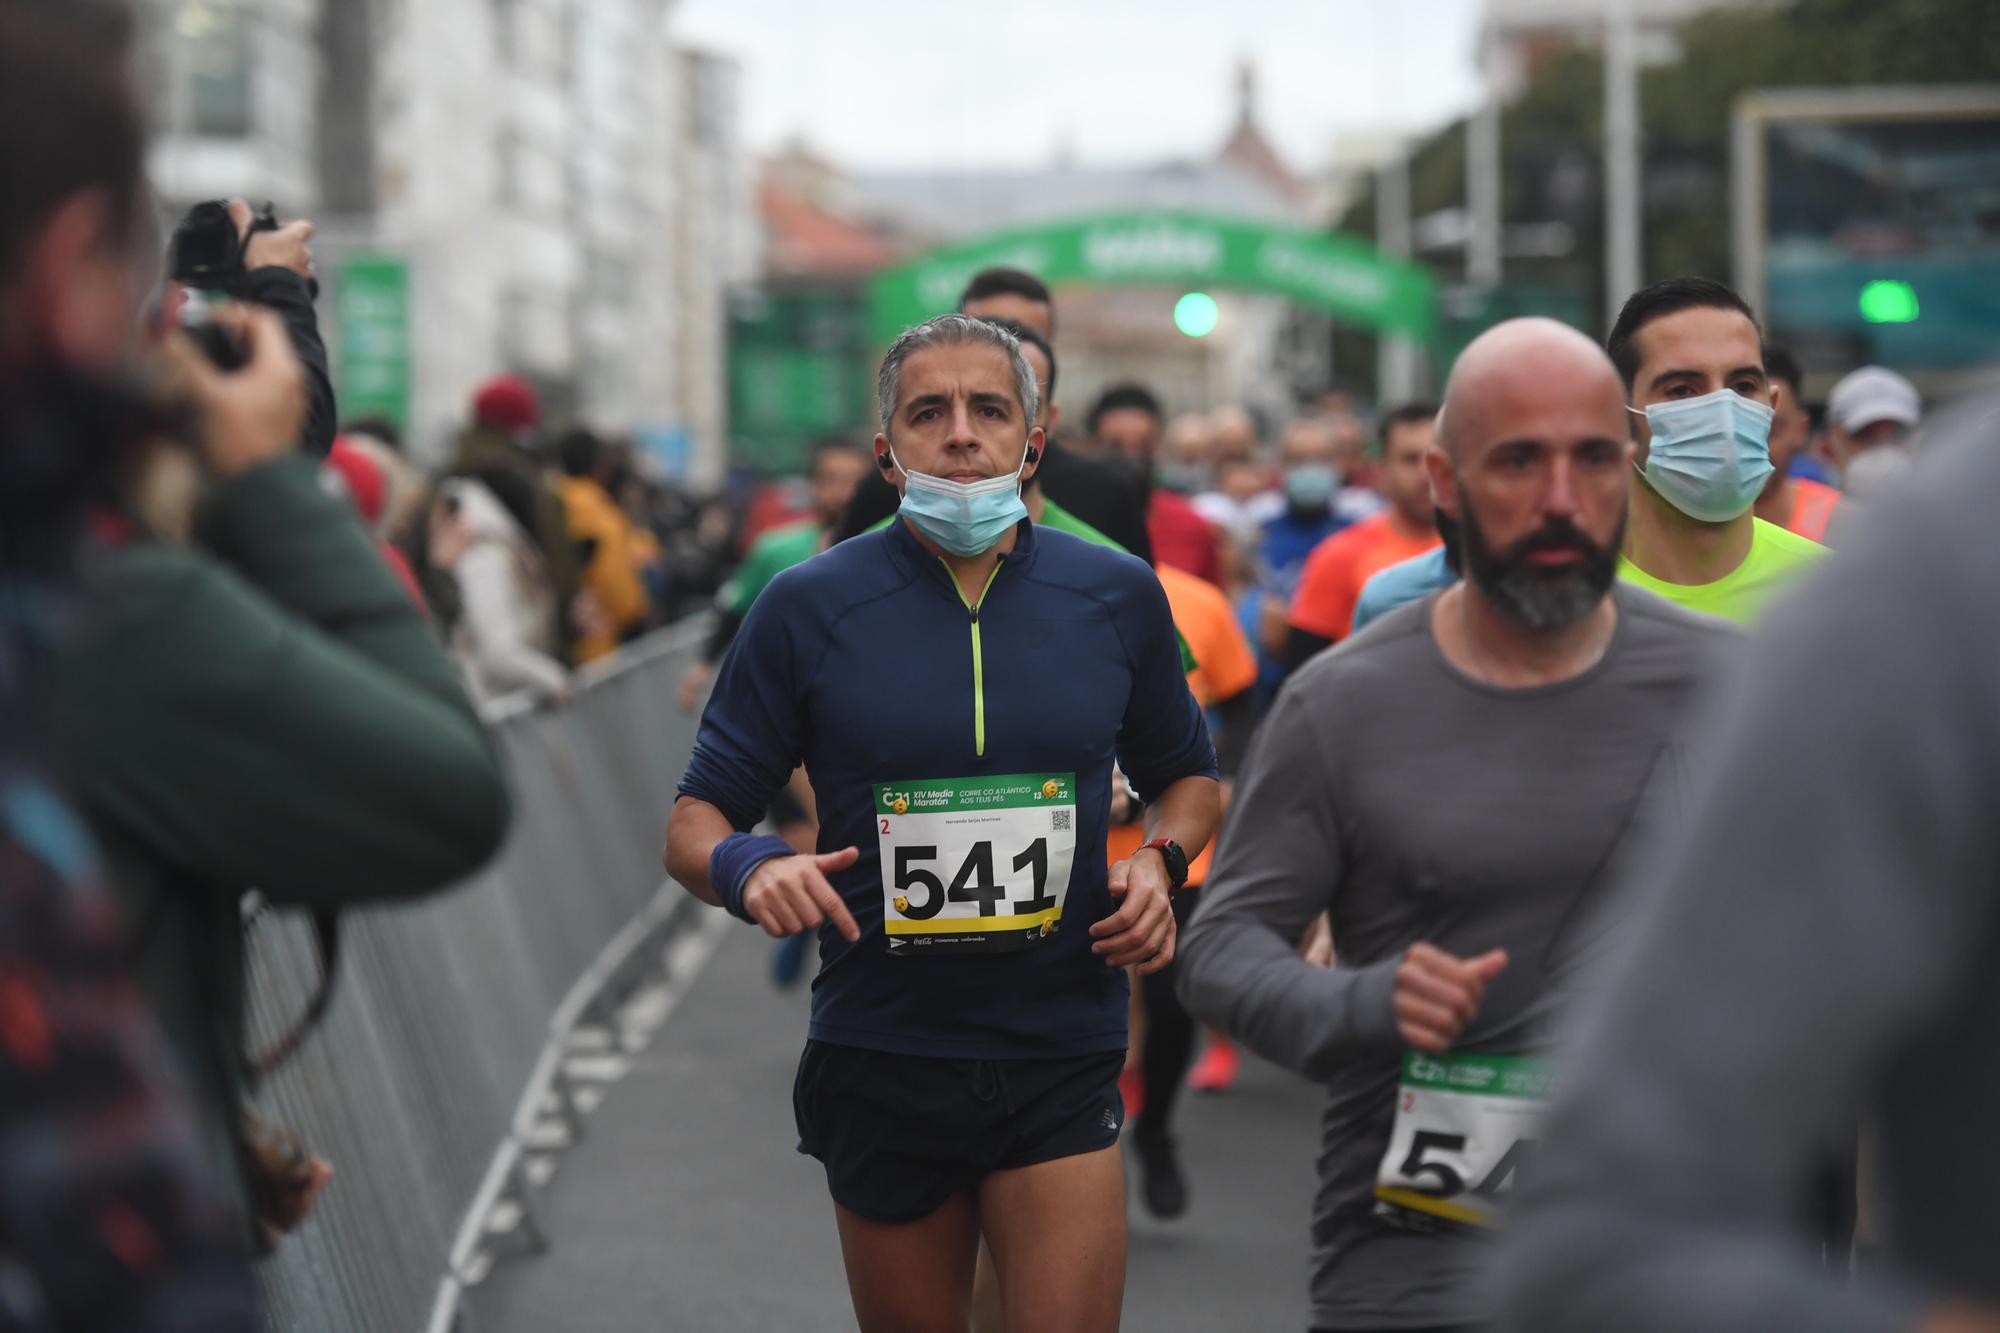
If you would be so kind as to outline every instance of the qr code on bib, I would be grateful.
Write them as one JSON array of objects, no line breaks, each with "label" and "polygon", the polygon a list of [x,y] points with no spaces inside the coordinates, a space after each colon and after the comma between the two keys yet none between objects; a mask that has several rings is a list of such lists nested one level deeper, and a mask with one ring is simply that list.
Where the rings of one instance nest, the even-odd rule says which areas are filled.
[{"label": "qr code on bib", "polygon": [[1053,810],[1051,814],[1051,825],[1052,831],[1063,832],[1070,831],[1072,827],[1073,810]]}]

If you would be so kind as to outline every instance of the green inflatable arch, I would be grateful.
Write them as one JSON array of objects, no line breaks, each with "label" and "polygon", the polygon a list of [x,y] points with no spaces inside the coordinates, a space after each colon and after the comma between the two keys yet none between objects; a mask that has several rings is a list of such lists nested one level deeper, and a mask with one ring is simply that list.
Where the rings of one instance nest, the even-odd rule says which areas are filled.
[{"label": "green inflatable arch", "polygon": [[1028,270],[1049,283],[1136,283],[1241,289],[1275,294],[1364,328],[1425,340],[1431,335],[1436,300],[1433,276],[1420,265],[1381,254],[1369,242],[1348,235],[1183,212],[1143,211],[1101,215],[996,233],[918,255],[875,276],[869,288],[871,332],[884,344],[925,318],[954,309],[965,283],[980,269],[998,264]]}]

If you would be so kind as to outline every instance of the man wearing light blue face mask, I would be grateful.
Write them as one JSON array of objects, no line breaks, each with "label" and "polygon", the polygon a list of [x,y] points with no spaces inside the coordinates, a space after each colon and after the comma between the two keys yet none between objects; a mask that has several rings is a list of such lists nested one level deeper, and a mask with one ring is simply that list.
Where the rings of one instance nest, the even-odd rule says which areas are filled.
[{"label": "man wearing light blue face mask", "polygon": [[1648,286],[1628,299],[1607,341],[1607,351],[1626,385],[1635,446],[1631,511],[1619,576],[1693,610],[1748,624],[1771,597],[1825,551],[1823,547],[1755,516],[1753,506],[1772,472],[1769,445],[1773,398],[1758,326],[1743,299],[1723,284],[1704,278],[1678,278]]},{"label": "man wearing light blue face mask", "polygon": [[[891,347],[878,380],[877,464],[902,493],[898,523],[850,539],[777,576],[754,604],[718,676],[668,828],[666,867],[691,893],[777,936],[817,927],[822,960],[794,1096],[799,1148],[823,1162],[861,1329],[964,1327],[980,1239],[991,1249],[1011,1325],[1109,1331],[1117,1328],[1124,1281],[1124,1204],[1117,1081],[1127,1042],[1127,965],[1148,976],[1171,963],[1176,935],[1170,898],[1220,820],[1216,756],[1184,675],[1167,598],[1150,568],[1133,557],[1028,522],[1019,487],[1040,461],[1036,378],[1013,335],[981,320],[946,314],[910,330]],[[802,762],[817,799],[821,833],[813,856],[751,833],[772,794]],[[1113,761],[1147,802],[1146,841],[1130,858],[1105,864]]]}]

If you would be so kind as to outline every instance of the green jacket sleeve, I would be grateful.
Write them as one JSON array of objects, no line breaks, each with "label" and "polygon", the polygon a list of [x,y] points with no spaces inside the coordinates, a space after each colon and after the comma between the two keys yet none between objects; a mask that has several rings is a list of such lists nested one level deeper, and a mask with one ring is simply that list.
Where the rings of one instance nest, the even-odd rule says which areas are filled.
[{"label": "green jacket sleeve", "polygon": [[62,662],[56,705],[63,755],[79,798],[160,858],[205,880],[261,890],[275,901],[318,906],[424,892],[463,877],[494,855],[504,836],[510,808],[498,759],[451,666],[344,504],[322,491],[314,464],[292,455],[227,481],[214,497],[204,532],[217,558],[163,545],[126,548],[113,561],[94,615]]},{"label": "green jacket sleeve", "polygon": [[740,619],[745,616],[763,590],[782,569],[782,565],[773,558],[773,550],[768,540],[761,539],[754,544],[718,599],[724,611]]}]

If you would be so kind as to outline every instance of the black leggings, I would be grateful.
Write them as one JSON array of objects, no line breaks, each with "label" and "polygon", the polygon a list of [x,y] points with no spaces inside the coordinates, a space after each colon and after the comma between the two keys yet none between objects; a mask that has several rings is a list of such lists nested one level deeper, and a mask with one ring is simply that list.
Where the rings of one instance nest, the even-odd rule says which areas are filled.
[{"label": "black leggings", "polygon": [[[1141,1063],[1144,1099],[1133,1133],[1148,1137],[1164,1137],[1169,1134],[1173,1109],[1192,1061],[1197,1026],[1175,992],[1179,965],[1177,961],[1141,980],[1145,1017],[1145,1034],[1141,1051]],[[1171,897],[1178,930],[1183,928],[1196,905],[1199,887],[1186,886]]]}]

